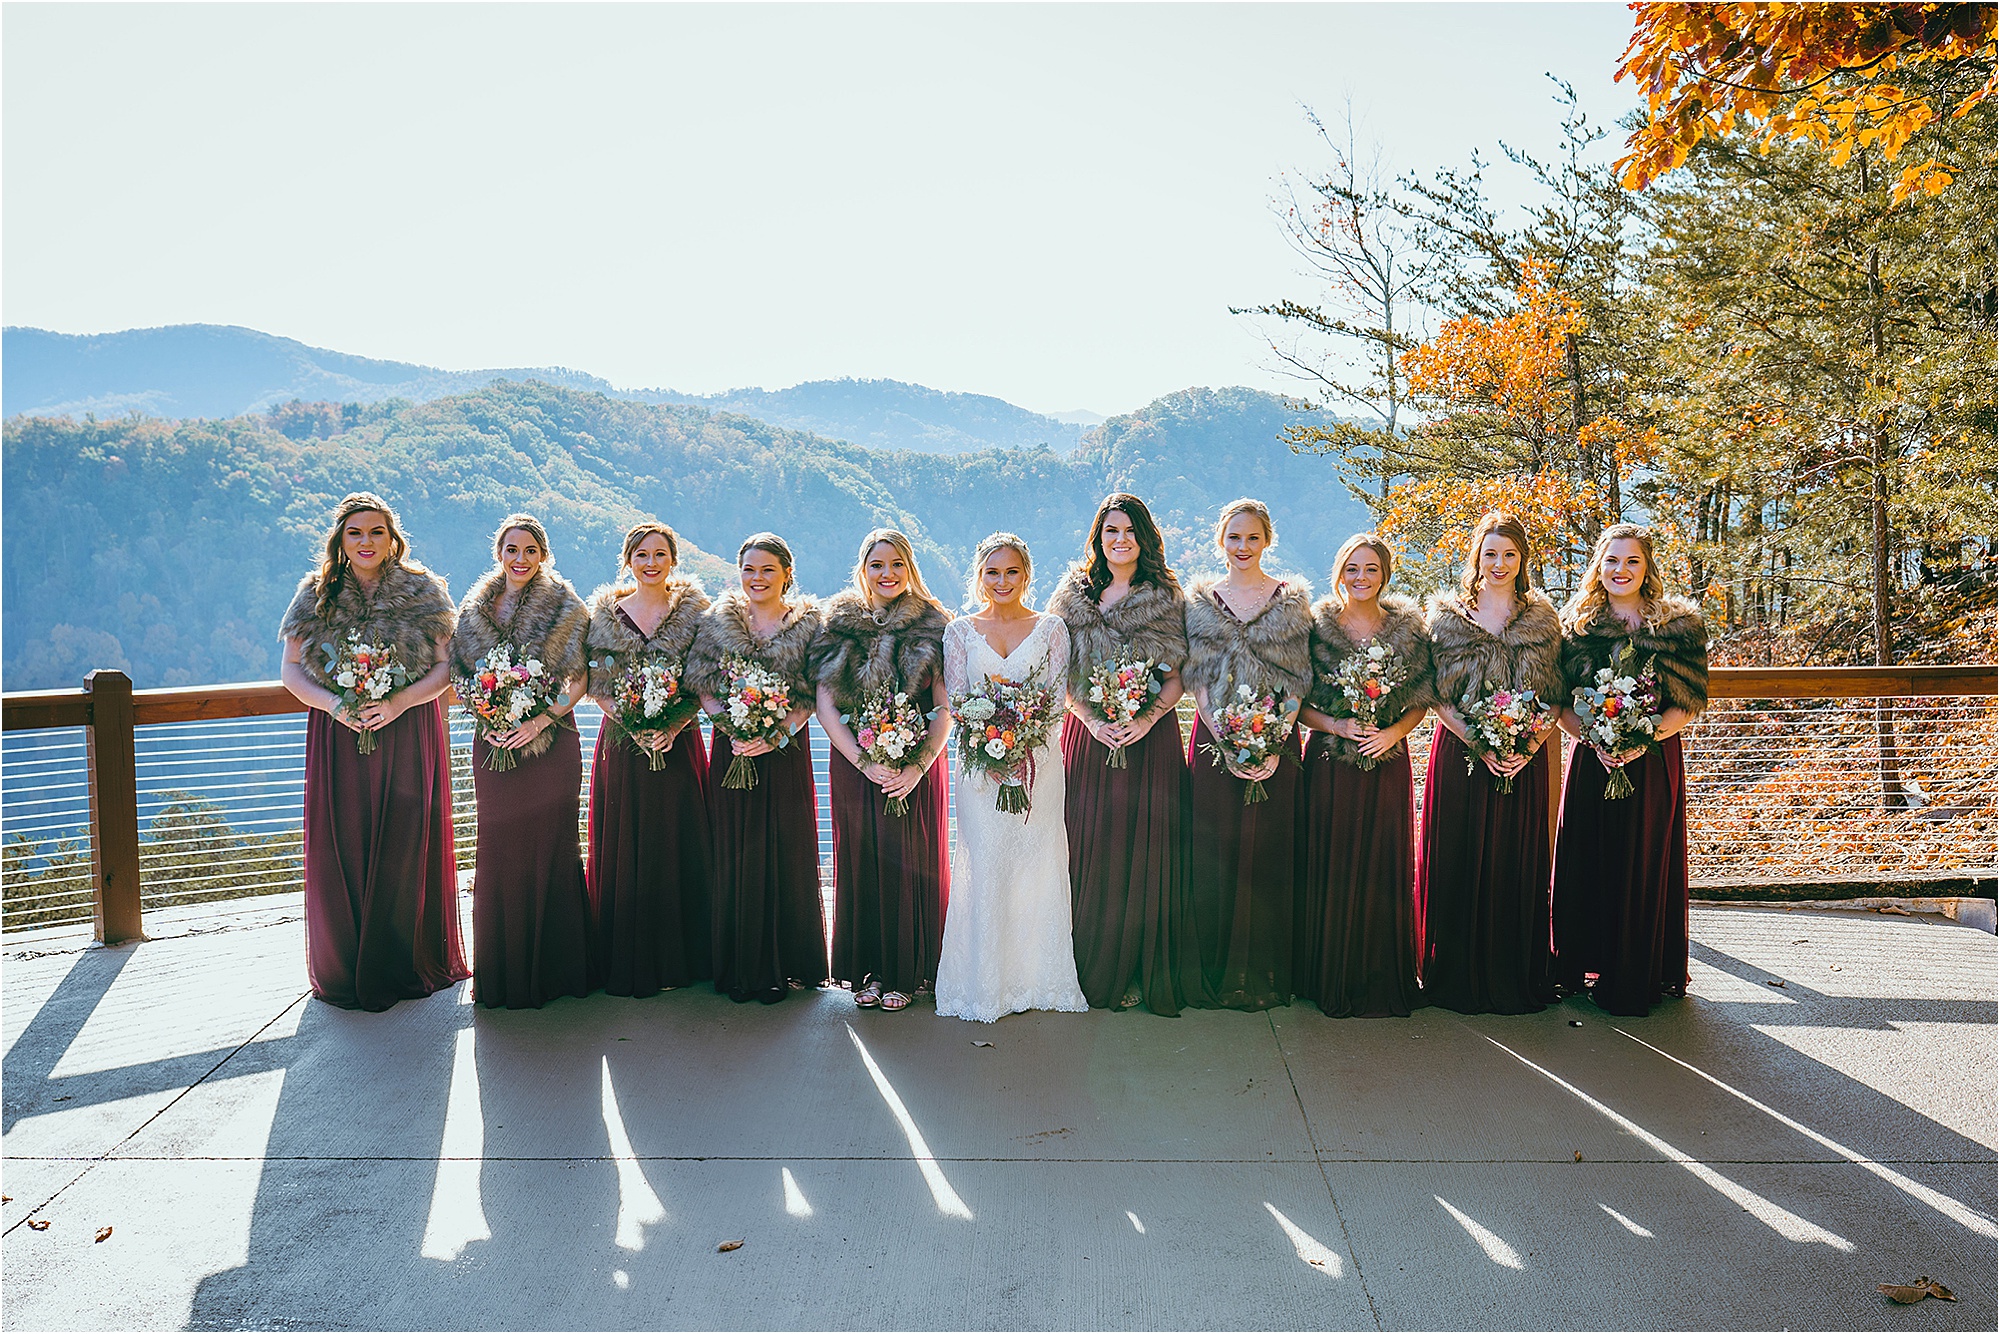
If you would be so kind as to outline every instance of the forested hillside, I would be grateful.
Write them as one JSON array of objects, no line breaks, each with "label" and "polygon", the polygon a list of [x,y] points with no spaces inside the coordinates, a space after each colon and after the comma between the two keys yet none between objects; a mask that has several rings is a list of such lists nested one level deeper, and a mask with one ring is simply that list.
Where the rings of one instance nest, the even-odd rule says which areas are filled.
[{"label": "forested hillside", "polygon": [[[1337,543],[1368,520],[1323,460],[1294,455],[1274,437],[1287,416],[1282,399],[1246,390],[1185,390],[1102,426],[1071,456],[1045,448],[941,454],[865,449],[702,408],[650,405],[531,381],[421,403],[289,404],[266,414],[219,420],[12,418],[4,426],[4,672],[9,690],[75,685],[91,667],[123,667],[143,686],[260,679],[276,675],[275,625],[297,579],[311,564],[333,502],[353,489],[377,489],[401,509],[420,559],[448,576],[456,593],[487,566],[491,528],[508,510],[527,508],[547,521],[560,569],[585,589],[612,575],[618,536],[632,520],[653,514],[675,525],[702,552],[730,556],[747,532],[773,527],[794,543],[802,585],[824,595],[845,583],[861,533],[875,524],[898,524],[912,535],[932,585],[955,604],[973,545],[996,527],[1021,532],[1042,562],[1037,590],[1046,596],[1104,491],[1125,485],[1155,499],[1174,559],[1185,571],[1208,556],[1207,528],[1218,505],[1242,493],[1271,502],[1282,539],[1272,564],[1306,572],[1320,584]],[[689,560],[714,586],[724,570],[711,555]]]}]

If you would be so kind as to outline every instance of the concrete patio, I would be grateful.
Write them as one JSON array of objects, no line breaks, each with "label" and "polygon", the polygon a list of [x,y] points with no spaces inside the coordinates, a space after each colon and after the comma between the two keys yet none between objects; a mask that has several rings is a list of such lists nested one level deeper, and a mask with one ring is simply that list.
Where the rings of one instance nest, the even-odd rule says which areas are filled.
[{"label": "concrete patio", "polygon": [[[1938,916],[1698,908],[1693,995],[1643,1020],[1615,1020],[1577,999],[1535,1017],[1331,1021],[1309,1006],[1249,1014],[1020,1016],[990,1027],[910,1013],[857,1013],[844,992],[806,993],[776,1007],[737,1006],[700,988],[637,1001],[597,997],[524,1013],[484,1012],[457,991],[368,1016],[307,1001],[297,900],[151,923],[156,940],[111,950],[52,933],[4,941],[4,1321],[6,1328],[1814,1328],[1992,1330],[1996,1325],[1996,938]],[[1891,1306],[1874,1287],[1924,1274],[1951,1286],[1961,1300]]]}]

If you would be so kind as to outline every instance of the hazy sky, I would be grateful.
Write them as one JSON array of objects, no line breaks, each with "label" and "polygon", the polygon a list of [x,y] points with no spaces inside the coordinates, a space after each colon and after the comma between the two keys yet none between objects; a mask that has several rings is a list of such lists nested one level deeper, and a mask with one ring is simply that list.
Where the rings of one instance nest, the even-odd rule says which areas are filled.
[{"label": "hazy sky", "polygon": [[1396,166],[1462,165],[1473,147],[1552,145],[1556,119],[1545,71],[1570,79],[1595,117],[1610,125],[1636,101],[1612,76],[1631,22],[1619,3],[1168,5],[5,5],[0,319],[82,333],[194,321],[245,325],[343,351],[454,368],[566,364],[629,386],[704,391],[844,376],[893,378],[1001,396],[1034,409],[1120,412],[1187,385],[1282,387],[1252,330],[1225,308],[1314,293],[1269,212],[1279,173],[1322,161],[1300,107],[1336,113],[1346,99]]}]

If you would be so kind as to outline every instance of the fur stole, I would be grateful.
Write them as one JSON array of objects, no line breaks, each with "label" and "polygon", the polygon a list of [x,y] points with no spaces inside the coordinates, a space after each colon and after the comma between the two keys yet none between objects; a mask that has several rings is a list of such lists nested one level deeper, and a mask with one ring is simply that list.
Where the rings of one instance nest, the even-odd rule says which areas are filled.
[{"label": "fur stole", "polygon": [[950,616],[906,591],[883,610],[883,621],[878,625],[863,594],[847,589],[824,604],[822,626],[812,654],[812,677],[817,684],[827,686],[841,711],[852,711],[877,689],[905,690],[914,694],[928,687],[932,676],[941,670],[943,632]]},{"label": "fur stole", "polygon": [[1531,589],[1499,635],[1493,635],[1475,621],[1458,593],[1450,591],[1434,595],[1429,604],[1427,625],[1433,644],[1435,702],[1455,707],[1469,693],[1501,688],[1532,688],[1541,702],[1558,708],[1568,703],[1560,666],[1561,626],[1555,607],[1541,590]]},{"label": "fur stole", "polygon": [[1219,577],[1196,581],[1184,602],[1189,655],[1185,676],[1189,689],[1204,689],[1213,705],[1242,685],[1282,692],[1286,697],[1303,701],[1311,690],[1313,675],[1309,645],[1312,618],[1309,588],[1302,581],[1290,580],[1245,624],[1217,605],[1212,592],[1223,580]]},{"label": "fur stole", "polygon": [[821,606],[809,596],[790,602],[784,618],[770,639],[760,639],[750,626],[748,599],[740,592],[733,591],[720,597],[703,615],[686,661],[686,680],[695,689],[719,699],[728,691],[727,658],[746,657],[782,675],[791,688],[794,705],[811,703],[816,693],[810,667],[812,649],[822,630]]},{"label": "fur stole", "polygon": [[1188,663],[1185,602],[1178,594],[1149,583],[1135,584],[1116,604],[1104,609],[1090,592],[1086,572],[1077,568],[1065,576],[1048,602],[1047,610],[1063,619],[1070,636],[1069,692],[1078,699],[1086,696],[1091,669],[1100,664],[1118,659],[1149,658],[1175,671]]},{"label": "fur stole", "polygon": [[[496,619],[495,608],[506,587],[505,571],[496,567],[477,581],[460,604],[458,626],[452,645],[452,672],[455,677],[471,677],[476,663],[504,642],[539,658],[552,679],[559,683],[587,674],[585,641],[591,613],[566,578],[539,569],[521,593],[506,625]],[[555,728],[548,728],[516,754],[525,759],[541,754],[554,742]]]},{"label": "fur stole", "polygon": [[619,601],[633,590],[630,586],[604,585],[593,592],[587,602],[590,618],[586,639],[589,663],[589,693],[601,701],[609,698],[614,679],[637,658],[656,654],[683,664],[709,600],[699,587],[687,580],[668,579],[664,589],[668,599],[668,610],[650,638],[640,634],[619,610]]},{"label": "fur stole", "polygon": [[1661,599],[1656,617],[1632,631],[1606,604],[1585,623],[1572,618],[1565,626],[1562,649],[1564,675],[1570,688],[1590,683],[1598,669],[1610,666],[1627,639],[1634,645],[1637,668],[1653,658],[1663,708],[1680,708],[1697,715],[1707,706],[1708,628],[1698,606],[1685,598],[1671,597]]},{"label": "fur stole", "polygon": [[[1412,599],[1398,594],[1383,594],[1379,600],[1385,617],[1373,640],[1401,658],[1409,677],[1378,703],[1377,716],[1385,726],[1413,708],[1423,708],[1431,702],[1432,648],[1421,607]],[[1337,717],[1344,704],[1339,692],[1325,680],[1349,657],[1361,651],[1364,645],[1355,643],[1339,622],[1336,600],[1331,595],[1314,604],[1311,651],[1314,679],[1312,706]],[[1336,755],[1352,754],[1356,744],[1344,737],[1330,737]]]},{"label": "fur stole", "polygon": [[310,679],[329,689],[339,689],[325,676],[325,644],[338,645],[352,630],[360,630],[366,640],[385,640],[396,648],[400,660],[415,678],[424,675],[434,665],[436,640],[453,634],[457,616],[443,578],[399,563],[387,564],[373,594],[364,593],[355,578],[344,578],[329,616],[323,620],[315,609],[320,588],[317,570],[302,579],[280,626],[279,637],[304,641],[300,662]]}]

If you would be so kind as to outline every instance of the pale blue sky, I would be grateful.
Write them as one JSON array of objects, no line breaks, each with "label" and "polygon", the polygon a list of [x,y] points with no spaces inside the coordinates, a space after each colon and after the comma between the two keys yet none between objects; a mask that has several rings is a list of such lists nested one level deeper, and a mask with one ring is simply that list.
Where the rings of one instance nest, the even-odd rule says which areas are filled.
[{"label": "pale blue sky", "polygon": [[995,394],[1035,409],[1120,412],[1187,385],[1282,387],[1253,332],[1225,307],[1313,293],[1268,211],[1280,172],[1320,161],[1301,104],[1332,114],[1347,100],[1396,166],[1462,165],[1473,147],[1552,145],[1556,118],[1545,70],[1571,80],[1594,116],[1610,125],[1636,101],[1612,76],[1631,22],[1619,3],[1165,5],[7,5],[3,8],[4,322],[82,333],[194,321],[245,325],[348,352],[447,367],[567,364],[628,386],[707,391],[853,375]]}]

